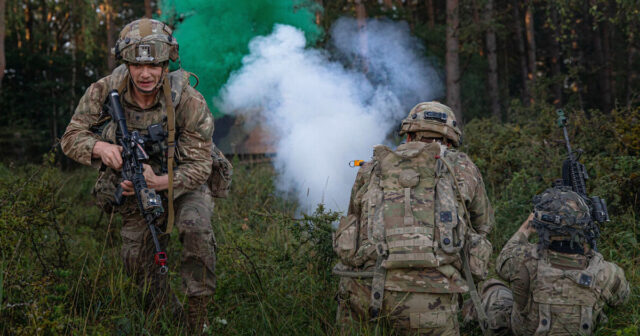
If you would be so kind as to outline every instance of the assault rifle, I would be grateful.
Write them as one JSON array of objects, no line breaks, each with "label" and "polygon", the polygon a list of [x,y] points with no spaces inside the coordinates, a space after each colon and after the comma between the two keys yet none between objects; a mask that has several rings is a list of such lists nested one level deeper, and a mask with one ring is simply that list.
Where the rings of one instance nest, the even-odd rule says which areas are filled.
[{"label": "assault rifle", "polygon": [[[166,253],[161,249],[157,234],[156,221],[161,218],[164,212],[160,195],[155,190],[148,188],[143,173],[143,162],[150,158],[144,150],[145,138],[136,131],[129,132],[126,123],[119,95],[117,90],[112,90],[109,94],[104,108],[108,111],[117,126],[116,139],[123,149],[122,154],[123,163],[122,168],[122,176],[123,180],[131,181],[133,184],[138,207],[148,226],[152,237],[155,248],[154,262],[160,267],[160,273],[165,275],[168,271]],[[115,195],[115,204],[120,205],[124,203],[121,186],[118,186]]]},{"label": "assault rifle", "polygon": [[[572,151],[566,126],[567,120],[562,109],[557,109],[558,118],[557,123],[558,127],[562,128],[568,153],[568,157],[564,161],[562,165],[562,185],[571,187],[572,190],[582,196],[587,202],[591,210],[591,216],[596,222],[601,223],[610,221],[605,200],[597,196],[587,196],[586,181],[589,177],[584,165],[578,161],[582,153],[579,149],[577,152]],[[594,227],[594,235],[599,235],[599,231],[596,224]],[[595,249],[595,238],[591,244]]]}]

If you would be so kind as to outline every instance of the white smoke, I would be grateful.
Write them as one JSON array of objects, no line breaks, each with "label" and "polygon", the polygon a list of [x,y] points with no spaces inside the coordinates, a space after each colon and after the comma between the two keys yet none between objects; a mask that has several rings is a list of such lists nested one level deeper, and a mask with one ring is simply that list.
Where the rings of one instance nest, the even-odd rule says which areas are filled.
[{"label": "white smoke", "polygon": [[[307,48],[303,32],[291,26],[275,25],[272,35],[254,38],[249,45],[250,54],[243,59],[243,67],[232,75],[216,101],[221,111],[228,114],[243,114],[247,120],[266,120],[265,126],[277,136],[275,165],[278,175],[277,186],[281,191],[294,192],[304,212],[313,211],[319,202],[331,209],[343,212],[347,209],[351,188],[358,170],[347,165],[354,159],[370,159],[373,145],[385,142],[388,134],[408,112],[409,108],[419,102],[439,97],[442,91],[441,79],[424,58],[420,42],[411,36],[406,23],[371,20],[367,22],[367,28],[359,31],[354,19],[342,18],[337,21],[331,30],[332,44],[338,61],[332,61],[326,51]],[[368,74],[346,68],[344,64],[359,64],[368,64]],[[365,33],[368,50],[365,55],[361,47],[359,34]]]}]

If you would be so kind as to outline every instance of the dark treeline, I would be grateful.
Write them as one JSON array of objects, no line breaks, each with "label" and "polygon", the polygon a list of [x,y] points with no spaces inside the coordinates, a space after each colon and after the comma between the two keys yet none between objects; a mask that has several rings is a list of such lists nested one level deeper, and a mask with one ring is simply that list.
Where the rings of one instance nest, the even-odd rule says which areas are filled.
[{"label": "dark treeline", "polygon": [[[461,91],[461,98],[448,92],[447,99],[451,106],[461,106],[465,120],[493,115],[509,120],[508,107],[515,98],[526,106],[541,100],[560,106],[572,104],[581,109],[598,109],[608,113],[614,108],[637,105],[640,85],[637,79],[637,37],[640,18],[640,1],[567,0],[559,1],[470,0],[424,1],[343,1],[325,1],[327,14],[350,10],[355,16],[359,7],[364,7],[368,16],[384,16],[408,21],[415,34],[424,40],[430,55],[436,58],[445,70],[444,75],[452,74],[458,78],[447,78],[447,91]],[[330,26],[332,16],[323,25]]]},{"label": "dark treeline", "polygon": [[71,0],[65,1],[44,0],[40,1],[20,0],[0,0],[0,10],[4,7],[4,20],[0,20],[0,33],[4,30],[2,48],[6,63],[6,69],[0,64],[0,125],[0,153],[3,157],[13,159],[39,160],[41,154],[49,150],[62,134],[80,97],[89,84],[103,76],[116,64],[108,51],[114,44],[120,28],[133,19],[150,14],[151,2],[110,0],[102,1]]},{"label": "dark treeline", "polygon": [[[559,1],[469,0],[450,0],[444,1],[422,0],[403,1],[395,0],[315,0],[324,10],[317,15],[317,21],[326,31],[338,16],[350,15],[362,18],[381,17],[408,21],[415,35],[425,41],[427,55],[442,68],[442,79],[447,85],[446,103],[458,109],[466,122],[475,118],[493,116],[509,122],[513,104],[526,107],[540,103],[571,107],[587,111],[594,108],[609,114],[613,109],[635,107],[639,101],[640,84],[638,80],[637,33],[640,20],[640,0],[567,0]],[[36,159],[54,145],[62,133],[78,100],[88,85],[109,72],[116,62],[108,53],[121,27],[132,19],[158,13],[157,1],[83,0],[56,1],[52,0],[0,0],[0,10],[5,15],[0,17],[0,33],[4,38],[0,47],[0,125],[1,157],[13,159]]]}]

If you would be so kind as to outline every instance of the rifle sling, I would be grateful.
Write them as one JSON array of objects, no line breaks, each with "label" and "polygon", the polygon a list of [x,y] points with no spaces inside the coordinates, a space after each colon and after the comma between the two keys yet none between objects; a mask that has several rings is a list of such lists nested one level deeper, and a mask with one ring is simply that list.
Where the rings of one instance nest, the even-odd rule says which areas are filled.
[{"label": "rifle sling", "polygon": [[169,78],[165,74],[164,79],[163,87],[165,103],[167,110],[167,121],[168,137],[167,141],[168,145],[167,157],[168,179],[168,215],[167,226],[164,234],[171,234],[174,222],[174,196],[173,198],[174,192],[173,187],[174,177],[173,168],[175,149],[175,111],[171,97],[171,90]]}]

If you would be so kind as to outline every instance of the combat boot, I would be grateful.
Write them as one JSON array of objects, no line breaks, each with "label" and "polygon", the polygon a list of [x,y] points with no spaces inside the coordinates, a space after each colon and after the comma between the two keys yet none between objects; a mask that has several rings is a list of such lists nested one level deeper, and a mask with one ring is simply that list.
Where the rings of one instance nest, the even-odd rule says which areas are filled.
[{"label": "combat boot", "polygon": [[207,308],[208,304],[212,302],[212,296],[199,296],[197,297],[189,297],[188,300],[187,319],[188,327],[190,334],[197,335],[202,335],[210,327],[210,323],[207,316]]}]

